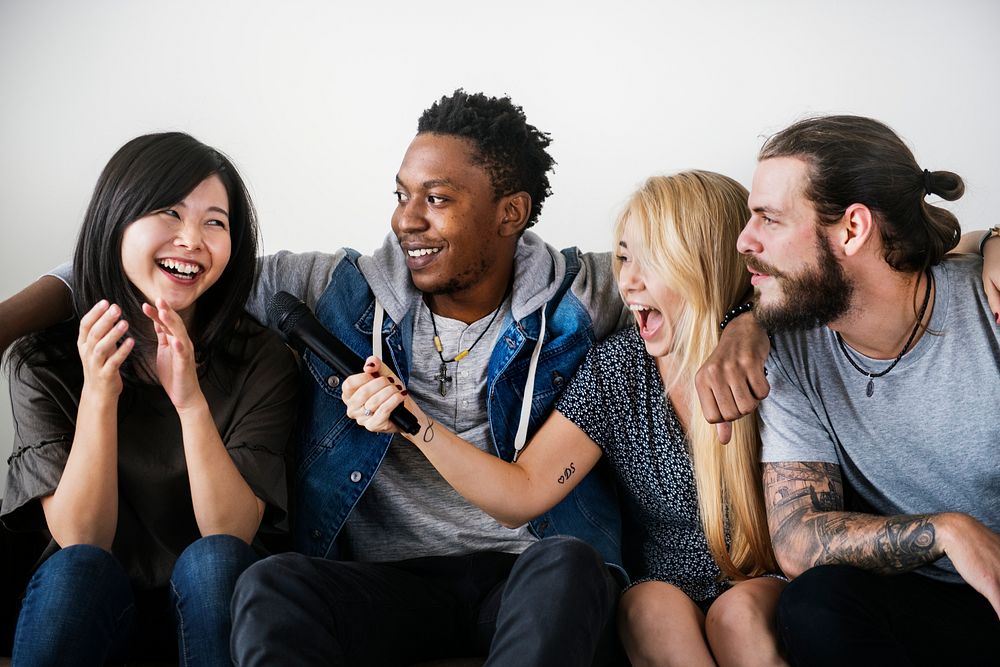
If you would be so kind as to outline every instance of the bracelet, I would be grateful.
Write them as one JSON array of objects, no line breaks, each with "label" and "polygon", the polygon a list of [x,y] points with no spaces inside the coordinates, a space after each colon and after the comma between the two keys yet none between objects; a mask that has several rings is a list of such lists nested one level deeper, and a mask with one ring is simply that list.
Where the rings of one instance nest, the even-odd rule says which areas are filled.
[{"label": "bracelet", "polygon": [[725,329],[730,322],[738,316],[751,310],[754,305],[752,301],[748,301],[733,308],[725,313],[720,324],[720,331]]},{"label": "bracelet", "polygon": [[1000,236],[1000,225],[989,228],[982,238],[979,244],[979,254],[983,256],[986,242],[992,238]]}]

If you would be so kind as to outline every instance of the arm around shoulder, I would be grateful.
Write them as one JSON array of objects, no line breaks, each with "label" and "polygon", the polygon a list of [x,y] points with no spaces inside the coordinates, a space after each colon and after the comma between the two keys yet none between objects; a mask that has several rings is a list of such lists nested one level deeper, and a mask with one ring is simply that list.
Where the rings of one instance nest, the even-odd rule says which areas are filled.
[{"label": "arm around shoulder", "polygon": [[622,301],[611,265],[611,252],[596,253],[588,252],[578,254],[580,269],[570,289],[587,310],[593,323],[594,334],[597,340],[601,340],[628,325],[632,321],[632,316]]},{"label": "arm around shoulder", "polygon": [[0,355],[4,352],[11,343],[23,336],[41,330],[65,320],[72,315],[72,307],[71,294],[66,284],[52,275],[45,275],[12,296],[0,302]]},{"label": "arm around shoulder", "polygon": [[728,322],[720,337],[718,345],[696,374],[695,385],[702,411],[707,421],[719,425],[719,435],[721,443],[728,443],[731,436],[731,422],[750,414],[768,394],[770,389],[764,366],[770,350],[770,343],[766,332],[751,313],[744,312]]},{"label": "arm around shoulder", "polygon": [[983,271],[982,276],[984,290],[997,324],[1000,325],[1000,244],[997,240],[1000,236],[1000,226],[996,226],[988,230],[977,230],[968,232],[962,235],[957,246],[950,252],[962,254],[980,254],[983,258]]},{"label": "arm around shoulder", "polygon": [[314,309],[319,298],[329,284],[334,271],[347,254],[341,249],[331,253],[312,252],[304,253],[295,253],[284,251],[258,258],[258,278],[247,303],[247,310],[259,323],[267,324],[267,307],[270,299],[277,291],[285,291],[302,300],[310,309]]}]

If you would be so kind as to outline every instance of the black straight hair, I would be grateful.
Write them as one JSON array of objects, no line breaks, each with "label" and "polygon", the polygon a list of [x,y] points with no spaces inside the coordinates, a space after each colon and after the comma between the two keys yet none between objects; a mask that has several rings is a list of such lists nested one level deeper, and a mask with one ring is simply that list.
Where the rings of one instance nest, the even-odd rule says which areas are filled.
[{"label": "black straight hair", "polygon": [[[58,359],[75,356],[75,333],[80,318],[102,299],[118,304],[131,326],[129,334],[136,339],[136,348],[121,369],[126,382],[138,380],[136,363],[145,377],[154,377],[150,369],[141,367],[144,354],[156,343],[150,328],[134,325],[148,320],[140,309],[146,298],[127,278],[122,264],[121,247],[125,228],[139,218],[178,204],[205,179],[215,175],[222,181],[229,199],[230,260],[215,284],[200,296],[190,334],[199,364],[224,348],[233,336],[256,277],[259,234],[255,210],[245,184],[231,161],[222,153],[179,131],[143,135],[126,143],[110,159],[98,179],[77,240],[73,264],[73,297],[74,321],[18,341],[12,349],[11,358],[17,358],[17,366],[42,352],[55,352]],[[63,342],[61,355],[50,347],[54,337]]]}]

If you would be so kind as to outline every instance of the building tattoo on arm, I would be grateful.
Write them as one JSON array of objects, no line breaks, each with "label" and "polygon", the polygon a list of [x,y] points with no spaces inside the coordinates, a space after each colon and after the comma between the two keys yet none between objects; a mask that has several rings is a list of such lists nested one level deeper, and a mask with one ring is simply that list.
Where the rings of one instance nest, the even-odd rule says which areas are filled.
[{"label": "building tattoo on arm", "polygon": [[814,547],[803,531],[809,514],[819,512],[835,512],[843,510],[843,492],[838,466],[832,464],[815,462],[769,462],[764,465],[765,502],[767,506],[768,521],[775,550],[804,557],[810,554]]}]

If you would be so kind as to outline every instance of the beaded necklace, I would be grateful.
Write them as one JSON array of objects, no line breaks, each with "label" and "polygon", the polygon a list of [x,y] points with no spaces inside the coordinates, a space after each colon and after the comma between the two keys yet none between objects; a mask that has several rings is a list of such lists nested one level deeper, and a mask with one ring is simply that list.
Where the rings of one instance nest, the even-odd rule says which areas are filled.
[{"label": "beaded necklace", "polygon": [[508,289],[493,313],[488,324],[469,347],[461,351],[451,358],[446,360],[443,355],[443,347],[436,326],[436,322],[433,311],[427,306],[430,313],[434,335],[433,340],[435,348],[441,361],[438,374],[433,377],[438,383],[439,394],[443,397],[447,395],[453,381],[453,377],[447,374],[447,364],[457,362],[467,357],[474,347],[478,344],[485,334],[492,326],[499,312],[509,293]]}]

